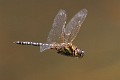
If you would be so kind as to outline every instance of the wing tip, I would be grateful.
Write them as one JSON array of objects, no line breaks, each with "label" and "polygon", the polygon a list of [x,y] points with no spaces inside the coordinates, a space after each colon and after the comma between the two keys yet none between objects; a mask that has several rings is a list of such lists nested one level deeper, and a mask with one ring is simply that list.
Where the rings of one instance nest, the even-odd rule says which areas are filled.
[{"label": "wing tip", "polygon": [[82,8],[82,12],[86,13],[86,15],[88,11],[86,11],[88,10],[84,8],[83,10]]},{"label": "wing tip", "polygon": [[62,9],[60,9],[58,13],[61,15],[67,14],[66,13],[66,11]]}]

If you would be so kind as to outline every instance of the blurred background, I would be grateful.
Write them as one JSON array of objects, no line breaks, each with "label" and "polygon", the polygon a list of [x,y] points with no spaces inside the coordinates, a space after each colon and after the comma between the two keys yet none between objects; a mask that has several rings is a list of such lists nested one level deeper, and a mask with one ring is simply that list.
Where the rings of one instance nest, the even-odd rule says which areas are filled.
[{"label": "blurred background", "polygon": [[[120,80],[120,5],[120,1],[118,0],[0,0],[0,80],[74,80]],[[18,40],[23,41],[44,42],[42,43],[46,42],[47,36],[52,26],[53,20],[55,16],[58,12],[61,9],[65,9],[67,14],[67,22],[79,11],[84,8],[88,9],[88,14],[83,24],[82,25],[81,29],[73,43],[74,44],[78,46],[78,48],[82,48],[85,52],[85,56],[83,58],[79,59],[58,55],[55,50],[48,50],[44,52],[40,53],[39,51],[39,47],[28,46],[24,46],[13,44],[13,42]]]}]

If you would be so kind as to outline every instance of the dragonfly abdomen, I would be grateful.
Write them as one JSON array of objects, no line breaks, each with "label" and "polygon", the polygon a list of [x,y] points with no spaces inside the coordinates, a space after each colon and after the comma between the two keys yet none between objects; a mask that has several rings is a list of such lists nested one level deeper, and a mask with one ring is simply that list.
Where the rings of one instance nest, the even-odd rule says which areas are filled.
[{"label": "dragonfly abdomen", "polygon": [[18,41],[13,42],[20,45],[30,45],[37,46],[41,46],[42,44],[42,43],[30,42]]}]

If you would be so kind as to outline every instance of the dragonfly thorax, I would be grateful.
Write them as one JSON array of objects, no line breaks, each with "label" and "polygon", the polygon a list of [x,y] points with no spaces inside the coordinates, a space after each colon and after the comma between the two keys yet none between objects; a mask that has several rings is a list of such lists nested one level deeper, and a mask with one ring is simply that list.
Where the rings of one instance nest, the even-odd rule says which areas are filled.
[{"label": "dragonfly thorax", "polygon": [[56,49],[58,54],[69,56],[76,57],[83,57],[84,53],[84,51],[80,49],[79,49],[75,46],[70,43],[63,43],[59,44],[54,44],[54,48]]}]

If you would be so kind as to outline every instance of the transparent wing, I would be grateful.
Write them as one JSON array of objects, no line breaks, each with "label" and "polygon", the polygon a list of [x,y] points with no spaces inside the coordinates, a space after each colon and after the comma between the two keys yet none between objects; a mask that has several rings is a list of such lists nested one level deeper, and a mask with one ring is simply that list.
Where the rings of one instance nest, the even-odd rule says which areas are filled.
[{"label": "transparent wing", "polygon": [[52,27],[52,28],[49,33],[47,40],[47,43],[52,43],[59,42],[63,39],[61,38],[64,38],[63,33],[63,28],[65,27],[66,19],[66,15],[65,10],[60,10],[56,16],[55,15],[54,21]]},{"label": "transparent wing", "polygon": [[42,52],[48,49],[51,49],[52,48],[51,44],[42,44],[40,47],[40,52]]},{"label": "transparent wing", "polygon": [[71,43],[75,38],[80,29],[81,25],[83,22],[87,14],[87,10],[85,9],[83,9],[77,13],[66,26],[65,31],[65,42],[70,42]]}]

